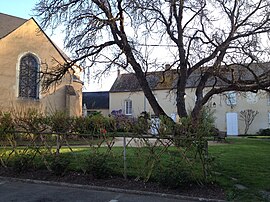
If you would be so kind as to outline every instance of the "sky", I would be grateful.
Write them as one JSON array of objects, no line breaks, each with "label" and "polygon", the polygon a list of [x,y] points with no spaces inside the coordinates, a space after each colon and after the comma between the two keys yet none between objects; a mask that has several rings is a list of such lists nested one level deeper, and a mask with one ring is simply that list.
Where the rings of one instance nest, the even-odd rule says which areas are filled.
[{"label": "sky", "polygon": [[0,0],[0,12],[3,13],[16,16],[19,17],[28,19],[32,17],[33,13],[32,10],[37,2],[39,1],[35,0]]},{"label": "sky", "polygon": [[[0,0],[0,12],[3,13],[18,17],[26,19],[31,19],[29,18],[34,17],[34,13],[33,10],[35,6],[35,4],[39,2],[39,0]],[[44,30],[49,37],[62,49],[63,49],[63,42],[62,37],[58,37],[60,36],[56,34],[52,36],[50,31],[48,30]],[[39,19],[35,18],[35,19],[39,24]],[[58,39],[61,38],[61,40]]]},{"label": "sky", "polygon": [[[34,16],[34,14],[33,10],[35,6],[35,4],[39,2],[39,0],[0,0],[0,13],[2,13],[22,18],[29,19]],[[114,74],[116,75],[113,75],[107,78],[102,78],[99,80],[95,80],[91,78],[90,77],[90,82],[85,82],[84,86],[83,91],[108,91],[116,78],[117,73]],[[54,36],[53,34],[52,36],[50,30],[44,30],[49,37],[51,38],[53,42],[57,44],[57,46],[64,50],[67,54],[67,52],[64,48],[63,39],[64,39],[64,35],[59,32],[54,32]],[[35,19],[39,24],[39,21],[36,17]]]}]

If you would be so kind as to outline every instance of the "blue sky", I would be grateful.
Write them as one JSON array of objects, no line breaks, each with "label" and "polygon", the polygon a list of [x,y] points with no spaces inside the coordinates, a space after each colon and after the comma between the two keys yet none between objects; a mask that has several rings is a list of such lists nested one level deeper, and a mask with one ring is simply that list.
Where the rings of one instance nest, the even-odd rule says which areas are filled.
[{"label": "blue sky", "polygon": [[27,19],[31,18],[33,16],[33,12],[32,10],[37,2],[39,2],[39,0],[0,0],[0,12],[3,13],[19,17]]},{"label": "blue sky", "polygon": [[[0,0],[0,13],[8,14],[14,16],[26,19],[31,19],[29,18],[34,17],[34,13],[33,10],[35,6],[35,4],[39,2],[41,0]],[[51,35],[52,32],[49,30],[44,30],[51,39],[62,49],[64,49],[63,40],[64,42],[64,37],[60,30],[56,32],[54,32],[54,35]],[[39,23],[39,19],[37,18],[34,19]]]}]

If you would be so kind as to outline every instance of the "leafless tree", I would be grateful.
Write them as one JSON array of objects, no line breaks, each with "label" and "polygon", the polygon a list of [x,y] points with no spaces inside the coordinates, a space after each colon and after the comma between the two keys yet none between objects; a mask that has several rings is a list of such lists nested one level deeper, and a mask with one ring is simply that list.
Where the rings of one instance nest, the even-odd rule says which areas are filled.
[{"label": "leafless tree", "polygon": [[[73,52],[73,61],[68,65],[64,66],[65,70],[76,62],[85,62],[86,66],[91,67],[98,62],[106,64],[104,69],[109,71],[114,66],[132,69],[144,93],[156,115],[166,115],[164,111],[155,98],[148,84],[145,73],[149,68],[149,55],[144,53],[147,47],[165,45],[174,58],[170,67],[176,69],[177,81],[175,86],[177,111],[180,117],[187,117],[187,111],[185,98],[187,83],[191,77],[196,76],[195,88],[196,102],[191,114],[194,119],[198,117],[202,108],[213,95],[223,93],[227,91],[249,91],[256,92],[260,90],[267,90],[270,85],[270,70],[268,62],[269,51],[268,42],[268,34],[270,30],[270,0],[150,0],[41,0],[35,7],[36,14],[42,22],[42,27],[50,27],[54,29],[60,25],[66,27],[66,35],[65,46]],[[149,40],[157,43],[149,44]],[[147,44],[144,39],[149,39]]]},{"label": "leafless tree", "polygon": [[245,125],[245,129],[244,134],[246,135],[248,131],[250,126],[259,112],[257,111],[255,111],[251,109],[247,109],[247,110],[240,111],[240,118],[243,122],[244,120]]}]

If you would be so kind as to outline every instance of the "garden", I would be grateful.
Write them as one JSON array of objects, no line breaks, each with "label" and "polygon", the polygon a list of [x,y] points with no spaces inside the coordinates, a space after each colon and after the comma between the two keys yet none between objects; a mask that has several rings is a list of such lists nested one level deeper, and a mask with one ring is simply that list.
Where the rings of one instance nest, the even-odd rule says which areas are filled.
[{"label": "garden", "polygon": [[122,188],[161,192],[211,198],[242,201],[269,201],[270,183],[270,162],[269,157],[270,143],[269,139],[241,138],[227,138],[225,142],[219,143],[208,143],[212,138],[212,129],[210,117],[205,117],[202,122],[194,124],[189,118],[183,119],[181,124],[174,124],[162,117],[158,129],[158,135],[151,135],[150,128],[155,127],[146,113],[135,119],[131,119],[124,116],[118,116],[104,117],[99,113],[84,117],[68,117],[64,112],[57,112],[49,116],[45,116],[33,109],[18,113],[0,113],[0,160],[1,164],[0,173],[3,176],[32,178],[34,179],[62,181],[102,186],[110,186]]}]

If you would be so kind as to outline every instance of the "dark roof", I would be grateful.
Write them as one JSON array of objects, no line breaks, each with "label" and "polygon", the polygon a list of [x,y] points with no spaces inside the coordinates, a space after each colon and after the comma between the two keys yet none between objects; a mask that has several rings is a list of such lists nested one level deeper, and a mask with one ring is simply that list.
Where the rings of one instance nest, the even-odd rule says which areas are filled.
[{"label": "dark roof", "polygon": [[[174,68],[173,70],[151,72],[147,72],[146,77],[150,87],[153,90],[170,90],[176,88],[177,76],[177,72]],[[142,90],[138,81],[134,73],[130,73],[128,74],[122,74],[118,76],[111,88],[109,92],[134,92]],[[221,68],[219,74],[224,75],[226,78],[231,79],[232,75],[243,81],[246,80],[254,80],[254,75],[244,67],[245,66],[234,66]],[[270,64],[268,63],[263,63],[259,64],[253,64],[249,66],[257,75],[262,75],[266,74],[270,76],[269,68]],[[203,68],[193,73],[189,76],[186,86],[187,88],[191,88],[196,87],[199,83],[201,76],[201,72],[204,72]],[[206,86],[210,86],[215,85],[220,86],[229,85],[219,79],[216,81],[214,77],[212,77],[207,81]]]},{"label": "dark roof", "polygon": [[[146,74],[146,78],[148,82],[151,89],[156,90],[174,89],[176,86],[177,79],[177,74],[176,70],[170,70],[168,71],[163,71],[149,72]],[[110,90],[110,92],[131,92],[140,91],[142,90],[138,81],[134,73],[130,73],[128,74],[122,74],[118,76],[116,80],[112,86]],[[199,75],[194,75],[190,76],[186,86],[189,88],[190,87],[194,87],[198,82]],[[209,82],[209,85],[214,82],[213,80],[213,82]]]},{"label": "dark roof", "polygon": [[83,105],[86,104],[87,109],[109,109],[109,92],[107,91],[103,91],[105,92],[83,92],[83,97],[82,99],[83,103],[82,103]]},{"label": "dark roof", "polygon": [[26,19],[21,18],[5,14],[1,13],[0,14],[0,39],[4,37],[19,27],[27,21]]}]

